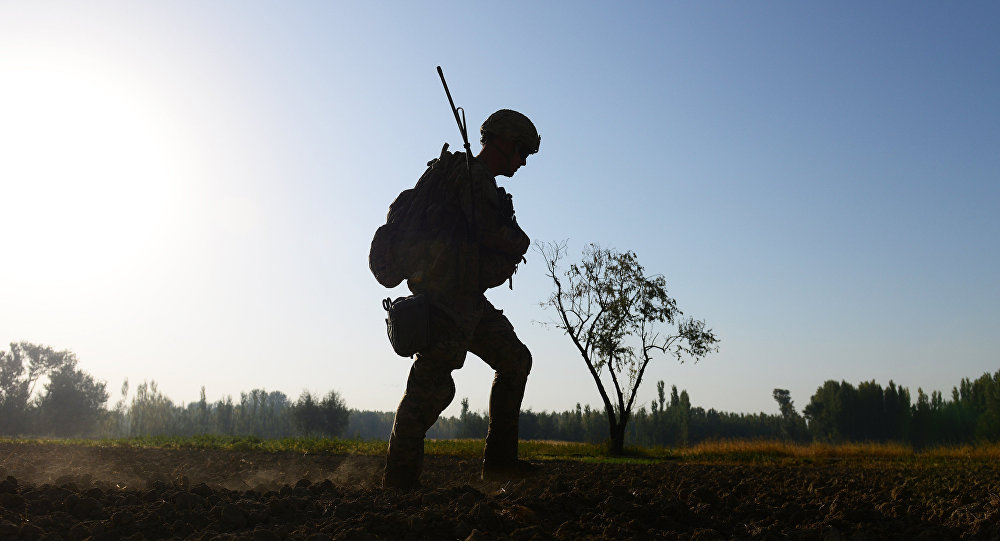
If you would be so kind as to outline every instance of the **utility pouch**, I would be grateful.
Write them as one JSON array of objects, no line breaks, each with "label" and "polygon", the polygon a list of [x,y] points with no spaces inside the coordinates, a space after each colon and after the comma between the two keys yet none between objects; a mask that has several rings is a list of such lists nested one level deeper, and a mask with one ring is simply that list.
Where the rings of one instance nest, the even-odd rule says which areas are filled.
[{"label": "utility pouch", "polygon": [[388,338],[395,352],[402,357],[411,357],[419,351],[430,345],[430,324],[429,303],[424,295],[417,294],[406,297],[401,297],[394,300],[387,298],[383,300],[383,307],[387,313],[386,321]]}]

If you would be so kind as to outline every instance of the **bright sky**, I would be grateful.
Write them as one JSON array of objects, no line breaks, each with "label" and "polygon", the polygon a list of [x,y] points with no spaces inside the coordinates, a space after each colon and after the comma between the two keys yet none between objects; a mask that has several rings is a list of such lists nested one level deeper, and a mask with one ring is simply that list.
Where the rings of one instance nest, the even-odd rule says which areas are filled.
[{"label": "bright sky", "polygon": [[[380,287],[366,267],[370,240],[396,193],[412,185],[444,141],[459,149],[462,142],[434,68],[440,64],[473,129],[496,108],[515,108],[532,118],[542,135],[541,151],[505,187],[513,193],[519,221],[534,241],[568,240],[574,260],[588,242],[635,252],[648,271],[663,274],[683,311],[707,322],[722,337],[721,352],[695,365],[663,359],[650,368],[640,403],[653,399],[657,379],[689,391],[695,405],[729,411],[777,412],[771,389],[787,388],[800,409],[825,379],[868,380],[948,391],[962,379],[1000,370],[1000,5],[994,2],[777,2],[503,3],[323,2],[14,2],[0,3],[0,343],[23,340],[75,351],[83,369],[108,382],[114,403],[121,382],[154,379],[175,402],[195,401],[203,385],[210,400],[260,387],[297,396],[303,389],[340,391],[351,408],[393,411],[402,393],[409,363],[393,354],[385,336],[381,298],[405,293]],[[523,407],[550,411],[601,401],[568,337],[537,323],[555,317],[538,305],[550,292],[539,255],[530,252],[512,291],[499,287],[487,295],[511,320],[535,359]],[[473,356],[455,376],[458,396],[446,414],[457,414],[462,396],[477,410],[487,409],[491,370]]]}]

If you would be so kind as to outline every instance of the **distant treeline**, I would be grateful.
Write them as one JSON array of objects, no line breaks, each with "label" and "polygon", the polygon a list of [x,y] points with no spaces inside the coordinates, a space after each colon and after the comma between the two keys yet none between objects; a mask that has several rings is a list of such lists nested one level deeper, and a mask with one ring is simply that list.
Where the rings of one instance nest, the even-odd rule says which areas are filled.
[{"label": "distant treeline", "polygon": [[1000,441],[1000,370],[992,375],[986,373],[974,380],[963,378],[958,386],[953,388],[950,399],[946,400],[939,391],[933,391],[930,396],[918,387],[916,401],[912,403],[910,391],[891,382],[885,389],[874,381],[860,383],[857,387],[847,382],[826,381],[812,397],[804,412],[812,437],[819,441],[837,442],[850,441],[903,441],[918,447],[941,444],[954,444]]},{"label": "distant treeline", "polygon": [[10,344],[10,351],[0,351],[0,436],[109,437],[113,438],[155,435],[174,435],[187,436],[200,434],[253,435],[264,438],[276,438],[296,436],[339,436],[345,432],[348,422],[348,408],[334,390],[319,398],[305,391],[293,402],[283,393],[256,389],[241,394],[238,403],[229,396],[212,403],[207,402],[203,386],[199,402],[177,404],[160,392],[155,381],[140,383],[131,396],[128,380],[121,387],[122,398],[112,410],[105,408],[109,397],[105,384],[78,368],[78,361],[73,353],[23,342]]},{"label": "distant treeline", "polygon": [[[909,390],[892,382],[884,388],[873,380],[856,386],[848,382],[826,381],[811,398],[801,414],[795,409],[788,390],[774,389],[773,394],[779,413],[742,414],[692,407],[688,393],[675,388],[665,397],[664,382],[658,382],[658,399],[634,413],[626,438],[627,444],[645,446],[683,446],[706,441],[728,439],[760,439],[802,442],[900,442],[919,448],[935,445],[971,444],[1000,441],[1000,370],[993,374],[986,373],[974,380],[965,377],[946,400],[938,390],[928,395],[919,387],[914,402]],[[521,439],[548,439],[597,443],[608,439],[608,427],[605,412],[577,405],[574,410],[559,412],[521,411],[520,433]],[[469,411],[464,400],[460,417],[440,420],[442,437],[485,437],[488,420],[483,414]],[[352,411],[348,433],[363,437],[377,437],[391,426],[391,414]]]},{"label": "distant treeline", "polygon": [[[295,401],[280,391],[253,390],[241,393],[238,401],[229,396],[209,403],[202,387],[200,401],[177,404],[161,393],[155,382],[142,382],[132,393],[127,380],[122,387],[122,399],[109,409],[106,385],[80,369],[73,353],[25,343],[14,343],[9,351],[0,351],[0,436],[106,437],[217,434],[275,438],[299,436],[332,436],[387,440],[392,428],[393,412],[350,410],[335,390],[320,397],[304,391]],[[673,386],[668,394],[663,380],[657,383],[657,399],[637,410],[628,424],[627,444],[645,446],[685,446],[708,440],[735,439],[761,439],[804,442],[893,441],[920,447],[938,444],[955,444],[1000,441],[1000,371],[974,379],[963,379],[947,400],[937,390],[928,396],[919,388],[913,402],[909,390],[892,382],[885,388],[873,381],[857,385],[829,380],[819,387],[801,413],[796,410],[787,390],[774,389],[778,413],[741,414],[692,406],[688,393]],[[608,422],[604,410],[578,405],[564,412],[521,411],[520,439],[555,440],[599,443],[608,439]],[[459,417],[441,417],[427,434],[434,439],[483,438],[489,423],[485,413],[471,411],[465,398]]]},{"label": "distant treeline", "polygon": [[[809,441],[804,419],[800,417],[792,423],[780,414],[736,414],[691,406],[688,393],[673,386],[669,395],[665,397],[663,381],[658,383],[658,400],[652,402],[648,411],[644,405],[637,411],[629,424],[626,440],[627,445],[654,446],[682,446],[707,440],[728,439],[761,439],[795,441]],[[536,412],[528,410],[520,412],[519,435],[521,439],[552,440],[599,443],[608,439],[608,421],[603,409],[595,409],[578,403],[573,410],[558,412]],[[467,399],[463,399],[459,417],[441,417],[428,433],[429,438],[449,439],[454,438],[485,438],[488,426],[488,416],[484,413],[470,411]],[[393,414],[388,412],[362,411],[351,410],[347,436],[364,439],[385,438],[391,431]]]}]

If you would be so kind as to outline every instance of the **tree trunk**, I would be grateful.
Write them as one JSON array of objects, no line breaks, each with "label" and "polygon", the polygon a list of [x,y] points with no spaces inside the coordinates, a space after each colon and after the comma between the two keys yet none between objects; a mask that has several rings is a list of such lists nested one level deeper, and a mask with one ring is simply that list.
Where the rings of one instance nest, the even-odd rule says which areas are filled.
[{"label": "tree trunk", "polygon": [[609,445],[609,453],[613,456],[620,456],[624,454],[624,443],[626,427],[625,422],[617,423],[611,427],[611,431]]}]

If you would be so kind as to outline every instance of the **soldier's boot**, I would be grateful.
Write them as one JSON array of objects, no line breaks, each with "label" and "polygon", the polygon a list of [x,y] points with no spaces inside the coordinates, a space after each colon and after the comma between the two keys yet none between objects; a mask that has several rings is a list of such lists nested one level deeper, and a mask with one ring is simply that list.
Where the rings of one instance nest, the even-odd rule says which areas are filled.
[{"label": "soldier's boot", "polygon": [[422,469],[424,436],[454,397],[455,389],[449,370],[428,369],[418,361],[411,368],[407,383],[406,391],[397,409],[390,438],[383,478],[383,487],[390,488],[412,489],[419,487],[419,480]]},{"label": "soldier's boot", "polygon": [[487,481],[508,480],[529,477],[538,473],[538,467],[530,463],[517,458],[518,448],[518,421],[526,380],[526,373],[523,377],[505,375],[498,372],[495,377],[490,398],[490,419],[482,470],[482,479]]},{"label": "soldier's boot", "polygon": [[420,487],[419,478],[422,470],[423,454],[423,438],[415,442],[398,438],[394,432],[390,439],[382,483],[383,488],[393,488],[409,490]]}]

